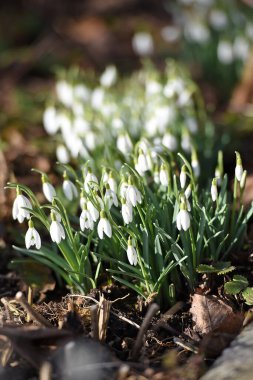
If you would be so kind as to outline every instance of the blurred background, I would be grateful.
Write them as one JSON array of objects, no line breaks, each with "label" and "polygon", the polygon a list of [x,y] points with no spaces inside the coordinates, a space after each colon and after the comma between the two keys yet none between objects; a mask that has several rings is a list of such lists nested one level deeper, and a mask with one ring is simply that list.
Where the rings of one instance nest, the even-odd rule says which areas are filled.
[{"label": "blurred background", "polygon": [[110,64],[115,65],[121,76],[127,76],[134,70],[140,68],[144,59],[150,59],[159,70],[163,70],[165,59],[174,58],[187,66],[193,78],[200,87],[209,115],[216,125],[216,132],[229,135],[227,142],[232,141],[228,148],[228,154],[234,151],[234,146],[241,150],[250,172],[253,167],[252,149],[253,109],[252,101],[253,97],[253,1],[246,0],[97,0],[2,0],[0,7],[0,157],[1,172],[0,179],[0,200],[1,218],[5,217],[8,209],[8,201],[2,188],[8,179],[16,179],[28,185],[36,186],[35,179],[30,173],[30,168],[34,167],[47,172],[54,164],[55,154],[42,125],[42,116],[47,102],[55,87],[55,73],[61,69],[74,66],[100,73]]}]

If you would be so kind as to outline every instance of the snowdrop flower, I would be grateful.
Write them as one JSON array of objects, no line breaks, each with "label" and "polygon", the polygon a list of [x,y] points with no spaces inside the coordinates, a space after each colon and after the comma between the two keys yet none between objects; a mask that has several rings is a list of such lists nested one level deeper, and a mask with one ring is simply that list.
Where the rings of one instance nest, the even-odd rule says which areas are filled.
[{"label": "snowdrop flower", "polygon": [[57,159],[60,163],[65,164],[69,163],[70,159],[69,153],[65,145],[60,144],[62,145],[58,145],[56,149],[56,155]]},{"label": "snowdrop flower", "polygon": [[154,51],[154,44],[153,39],[150,33],[144,32],[139,32],[135,34],[132,40],[132,46],[135,53],[140,56],[146,56],[151,55]]},{"label": "snowdrop flower", "polygon": [[180,206],[180,210],[177,216],[176,221],[177,228],[180,232],[182,228],[185,232],[186,231],[190,228],[190,216],[186,208],[186,204],[185,202],[181,202]]},{"label": "snowdrop flower", "polygon": [[88,193],[89,193],[91,188],[92,190],[95,186],[95,184],[98,184],[98,180],[95,174],[92,173],[90,168],[88,168],[88,171],[85,177],[84,184],[85,191]]},{"label": "snowdrop flower", "polygon": [[162,186],[166,186],[167,187],[169,183],[169,178],[168,171],[165,164],[162,164],[160,168],[160,171],[159,176],[160,182]]},{"label": "snowdrop flower", "polygon": [[126,132],[122,132],[124,133],[120,133],[117,139],[116,146],[117,144],[117,149],[125,155],[130,154],[133,148],[133,145],[131,140],[129,136]]},{"label": "snowdrop flower", "polygon": [[39,234],[35,228],[33,222],[30,220],[29,219],[28,225],[29,227],[26,233],[25,238],[25,244],[27,249],[28,249],[32,246],[35,246],[37,250],[41,248],[41,239]]},{"label": "snowdrop flower", "polygon": [[146,93],[148,96],[152,96],[160,93],[162,89],[162,86],[158,81],[154,80],[148,80],[146,83]]},{"label": "snowdrop flower", "polygon": [[226,28],[228,21],[227,16],[225,12],[219,9],[212,9],[210,12],[209,19],[210,17],[210,23],[214,29],[220,31]]},{"label": "snowdrop flower", "polygon": [[180,29],[175,26],[171,25],[162,28],[161,33],[162,38],[167,42],[172,43],[174,43],[178,41],[180,37],[181,31],[180,33]]},{"label": "snowdrop flower", "polygon": [[105,186],[108,182],[109,178],[108,170],[105,168],[103,168],[102,175],[102,182]]},{"label": "snowdrop flower", "polygon": [[78,192],[76,187],[72,181],[70,181],[66,172],[65,170],[64,174],[63,189],[64,194],[69,201],[72,201],[73,199],[78,197]]},{"label": "snowdrop flower", "polygon": [[52,202],[54,197],[56,196],[56,192],[54,187],[53,186],[48,180],[47,176],[43,174],[42,177],[42,188],[45,198],[50,202]]},{"label": "snowdrop flower", "polygon": [[168,149],[171,151],[175,151],[177,149],[177,145],[178,146],[176,137],[174,136],[170,133],[165,133],[162,140],[162,144]]},{"label": "snowdrop flower", "polygon": [[186,165],[183,165],[181,169],[180,176],[180,185],[183,190],[185,188],[187,176],[186,177],[187,170]]},{"label": "snowdrop flower", "polygon": [[244,169],[243,173],[240,183],[240,189],[243,190],[244,190],[246,183],[247,171],[245,170]]},{"label": "snowdrop flower", "polygon": [[191,164],[193,171],[195,177],[198,178],[200,174],[200,167],[199,162],[197,156],[197,154],[194,148],[192,150],[191,160]]},{"label": "snowdrop flower", "polygon": [[104,89],[100,88],[95,88],[92,93],[91,100],[91,106],[96,110],[98,110],[102,108],[104,102],[104,98],[105,92],[104,94]]},{"label": "snowdrop flower", "polygon": [[241,36],[237,36],[235,39],[233,46],[233,48],[234,56],[244,62],[247,58],[249,54],[250,47],[248,42],[245,38]]},{"label": "snowdrop flower", "polygon": [[233,47],[230,41],[220,40],[218,44],[217,51],[217,55],[220,62],[224,64],[230,64],[233,62],[234,58]]},{"label": "snowdrop flower", "polygon": [[108,236],[110,239],[112,236],[112,229],[111,225],[109,221],[106,217],[106,215],[104,211],[102,210],[100,213],[100,220],[97,227],[97,230],[99,238],[102,239],[104,238],[104,234]]},{"label": "snowdrop flower", "polygon": [[138,261],[137,253],[135,248],[133,247],[132,243],[132,239],[129,237],[128,241],[127,256],[130,264],[136,266]]},{"label": "snowdrop flower", "polygon": [[141,204],[142,200],[141,198],[141,194],[139,190],[133,185],[133,181],[131,176],[129,176],[128,185],[126,192],[126,201],[132,205],[134,208],[137,204],[137,203]]},{"label": "snowdrop flower", "polygon": [[188,198],[192,195],[191,194],[192,191],[191,184],[189,184],[186,189],[184,193],[184,194],[187,200],[188,199],[190,199]]},{"label": "snowdrop flower", "polygon": [[60,243],[63,238],[64,241],[65,237],[65,232],[61,223],[56,220],[56,217],[54,212],[51,212],[51,217],[52,221],[50,227],[50,234],[52,241],[57,243],[58,244]]},{"label": "snowdrop flower", "polygon": [[187,130],[184,130],[182,136],[181,142],[181,146],[184,151],[188,153],[190,152],[192,148],[191,139],[189,134]]},{"label": "snowdrop flower", "polygon": [[90,213],[87,208],[87,205],[85,204],[83,204],[83,209],[80,216],[80,225],[81,231],[85,231],[83,230],[88,229],[93,230],[94,226],[94,222]]},{"label": "snowdrop flower", "polygon": [[144,155],[144,153],[142,149],[139,149],[139,153],[137,161],[138,166],[142,169],[143,172],[147,171],[148,169],[149,171],[149,168],[146,155]]},{"label": "snowdrop flower", "polygon": [[206,44],[210,37],[210,33],[209,30],[200,20],[196,19],[191,19],[193,20],[187,20],[189,21],[185,24],[184,33],[186,38],[190,41],[192,41],[201,44]]},{"label": "snowdrop flower", "polygon": [[74,87],[74,94],[75,98],[76,98],[84,102],[87,102],[89,100],[90,96],[90,89],[84,85],[83,84],[79,84]]},{"label": "snowdrop flower", "polygon": [[59,100],[67,107],[71,107],[73,103],[74,97],[73,89],[72,85],[71,85],[64,80],[63,80],[56,82],[56,93]]},{"label": "snowdrop flower", "polygon": [[107,88],[110,87],[116,83],[117,77],[117,70],[115,66],[111,65],[107,67],[106,67],[105,71],[102,74],[100,78],[100,83],[102,86]]},{"label": "snowdrop flower", "polygon": [[123,219],[124,223],[127,224],[131,223],[133,220],[133,210],[132,205],[131,203],[127,203],[125,199],[122,199],[122,207],[121,212]]},{"label": "snowdrop flower", "polygon": [[90,201],[88,201],[87,204],[87,208],[91,216],[93,221],[96,222],[98,220],[99,216],[99,212],[92,202]]},{"label": "snowdrop flower", "polygon": [[22,223],[23,222],[25,218],[28,219],[30,218],[30,213],[29,211],[24,209],[25,208],[32,209],[32,206],[30,201],[26,196],[22,195],[20,190],[18,186],[16,189],[16,193],[17,195],[15,200],[14,201],[12,211],[12,215],[14,220],[16,220],[17,219],[19,223]]},{"label": "snowdrop flower", "polygon": [[160,182],[160,173],[158,165],[156,165],[154,169],[153,178],[154,178],[154,182],[157,184],[161,183]]},{"label": "snowdrop flower", "polygon": [[106,206],[110,209],[112,206],[113,204],[116,207],[118,207],[118,201],[116,193],[110,189],[109,184],[106,184],[106,191],[104,197],[104,202]]},{"label": "snowdrop flower", "polygon": [[112,171],[110,171],[108,180],[108,184],[111,190],[116,194],[117,192],[117,183],[113,175]]},{"label": "snowdrop flower", "polygon": [[122,180],[119,186],[119,193],[121,198],[126,199],[126,194],[128,187],[128,182],[127,184],[126,179],[124,175],[122,179]]},{"label": "snowdrop flower", "polygon": [[212,201],[215,202],[217,200],[218,196],[217,181],[217,180],[215,177],[212,181],[211,189],[211,193]]},{"label": "snowdrop flower", "polygon": [[240,182],[242,178],[243,172],[242,162],[240,154],[237,151],[235,152],[236,156],[236,163],[235,172],[235,176],[238,182]]},{"label": "snowdrop flower", "polygon": [[49,106],[51,107],[47,107],[43,115],[43,123],[45,131],[50,135],[54,135],[58,131],[60,126],[58,120],[58,118],[56,110],[53,106]]}]

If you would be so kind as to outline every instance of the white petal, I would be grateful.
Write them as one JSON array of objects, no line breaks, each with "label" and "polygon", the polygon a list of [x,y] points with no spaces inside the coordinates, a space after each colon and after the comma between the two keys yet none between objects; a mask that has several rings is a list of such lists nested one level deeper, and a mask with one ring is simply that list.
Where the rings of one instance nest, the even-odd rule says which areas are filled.
[{"label": "white petal", "polygon": [[99,222],[97,228],[98,235],[100,239],[103,239],[104,225],[103,220],[105,219],[101,218]]},{"label": "white petal", "polygon": [[104,232],[110,239],[112,235],[112,230],[110,222],[106,219],[103,220],[105,220],[104,228]]},{"label": "white petal", "polygon": [[43,187],[43,192],[46,198],[49,202],[52,202],[53,198],[56,196],[56,192],[53,186],[49,182],[45,182],[44,184],[43,182],[42,189]]},{"label": "white petal", "polygon": [[182,227],[181,224],[181,211],[179,211],[179,212],[176,219],[177,228],[180,232]]},{"label": "white petal", "polygon": [[33,235],[33,228],[28,228],[28,229],[25,236],[25,244],[27,249],[29,249],[31,245],[34,245],[33,241],[32,243]]},{"label": "white petal", "polygon": [[180,211],[181,213],[181,224],[184,231],[188,230],[190,226],[190,218],[189,214],[186,210],[182,210]]},{"label": "white petal", "polygon": [[136,265],[137,263],[137,253],[135,249],[131,244],[129,247],[128,245],[127,252],[127,256],[130,264],[132,265]]}]

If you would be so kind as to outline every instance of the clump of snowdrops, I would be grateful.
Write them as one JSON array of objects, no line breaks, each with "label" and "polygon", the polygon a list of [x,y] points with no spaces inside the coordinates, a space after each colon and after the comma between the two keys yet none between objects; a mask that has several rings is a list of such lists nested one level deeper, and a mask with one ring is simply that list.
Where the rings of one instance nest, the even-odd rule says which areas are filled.
[{"label": "clump of snowdrops", "polygon": [[209,160],[214,148],[214,131],[213,127],[206,117],[201,96],[196,85],[182,66],[172,61],[168,61],[164,71],[158,71],[150,62],[146,63],[143,69],[126,78],[119,78],[119,74],[114,66],[107,67],[98,80],[89,73],[85,75],[76,68],[72,68],[66,72],[59,72],[55,88],[55,97],[51,99],[46,107],[43,118],[45,130],[54,138],[56,145],[56,155],[59,162],[66,164],[73,160],[94,160],[98,166],[113,155],[114,161],[118,160],[118,167],[129,159],[134,153],[134,146],[140,139],[144,138],[157,149],[165,148],[172,152],[183,152],[188,158],[191,154],[193,149],[197,150],[200,161],[204,157]]},{"label": "clump of snowdrops", "polygon": [[[33,170],[41,175],[43,193],[48,203],[41,205],[33,191],[24,185],[11,183],[7,187],[16,189],[17,196],[13,205],[13,217],[21,223],[28,222],[28,229],[25,236],[25,248],[16,248],[26,255],[52,268],[66,283],[74,291],[85,293],[97,286],[99,281],[105,281],[105,275],[132,289],[145,298],[156,296],[161,303],[166,304],[173,302],[182,292],[191,291],[198,284],[199,272],[225,272],[232,269],[229,259],[231,252],[239,251],[244,239],[248,221],[252,213],[252,207],[245,213],[242,199],[246,178],[240,155],[237,151],[233,194],[228,189],[228,177],[224,174],[222,153],[219,152],[216,170],[206,187],[202,189],[199,185],[199,169],[190,164],[182,154],[174,155],[163,147],[159,152],[144,138],[135,145],[133,157],[117,170],[111,167],[104,167],[101,171],[94,167],[90,161],[74,170],[71,166],[60,164],[62,179],[62,187],[54,188],[47,174]],[[48,238],[41,238],[42,229],[48,232]]]}]

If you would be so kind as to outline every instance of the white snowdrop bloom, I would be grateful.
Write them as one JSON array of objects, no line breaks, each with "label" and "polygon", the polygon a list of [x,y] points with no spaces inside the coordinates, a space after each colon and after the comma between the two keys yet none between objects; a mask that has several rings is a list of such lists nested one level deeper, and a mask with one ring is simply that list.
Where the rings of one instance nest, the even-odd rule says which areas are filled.
[{"label": "white snowdrop bloom", "polygon": [[167,187],[169,183],[169,178],[167,169],[165,165],[163,164],[162,163],[160,170],[159,176],[160,182],[162,186],[166,186]]},{"label": "white snowdrop bloom", "polygon": [[118,207],[118,201],[116,193],[110,189],[109,185],[107,183],[106,188],[106,189],[104,197],[104,202],[106,206],[110,209],[112,206],[113,204],[116,207]]},{"label": "white snowdrop bloom", "polygon": [[84,208],[81,213],[80,218],[80,225],[81,231],[85,231],[83,230],[88,229],[93,230],[94,226],[94,222],[90,213],[87,209],[87,207],[85,204]]},{"label": "white snowdrop bloom", "polygon": [[42,175],[42,188],[45,198],[50,202],[52,202],[54,197],[56,196],[56,192],[55,189],[51,183],[50,183],[45,175]]},{"label": "white snowdrop bloom", "polygon": [[199,161],[198,162],[197,158],[193,159],[192,158],[191,164],[193,171],[195,177],[198,178],[200,174],[200,170]]},{"label": "white snowdrop bloom", "polygon": [[79,84],[75,86],[74,89],[73,88],[75,98],[76,98],[83,101],[83,102],[87,102],[90,98],[90,94],[91,92],[89,88],[82,84]]},{"label": "white snowdrop bloom", "polygon": [[57,243],[58,244],[60,243],[63,238],[64,241],[65,237],[65,232],[63,227],[60,222],[57,221],[54,212],[51,212],[51,217],[52,221],[50,227],[50,234],[52,241]]},{"label": "white snowdrop bloom", "polygon": [[88,169],[88,171],[85,177],[84,184],[84,188],[87,193],[89,193],[91,189],[93,189],[96,185],[94,184],[98,184],[98,180],[95,174],[92,173],[90,169]]},{"label": "white snowdrop bloom", "polygon": [[73,103],[74,98],[74,94],[72,85],[71,85],[64,80],[63,80],[56,82],[56,93],[59,100],[61,102],[67,107],[71,107]]},{"label": "white snowdrop bloom", "polygon": [[76,187],[74,183],[70,180],[69,179],[65,172],[64,174],[63,189],[64,194],[69,201],[72,201],[73,199],[78,197],[78,192]]},{"label": "white snowdrop bloom", "polygon": [[137,253],[135,248],[133,247],[132,242],[130,237],[128,240],[127,254],[128,260],[130,264],[136,266],[138,261]]},{"label": "white snowdrop bloom", "polygon": [[176,221],[177,228],[180,232],[182,228],[185,232],[186,231],[190,228],[190,215],[188,211],[186,209],[186,205],[184,204],[180,206],[180,210],[177,216]]},{"label": "white snowdrop bloom", "polygon": [[100,146],[99,141],[96,134],[92,131],[88,131],[85,135],[85,144],[90,151],[93,151],[99,144]]},{"label": "white snowdrop bloom", "polygon": [[106,217],[106,215],[104,211],[101,211],[100,214],[100,219],[97,228],[98,235],[100,239],[102,239],[104,238],[104,234],[108,236],[110,239],[112,236],[112,229],[111,225],[109,221]]},{"label": "white snowdrop bloom", "polygon": [[139,151],[139,154],[137,160],[137,165],[143,173],[144,172],[145,172],[149,170],[149,167],[146,155],[144,153],[141,148]]},{"label": "white snowdrop bloom", "polygon": [[249,56],[250,46],[248,42],[245,37],[241,36],[236,36],[233,46],[234,57],[244,62],[248,57]]},{"label": "white snowdrop bloom", "polygon": [[170,133],[165,133],[162,140],[162,144],[168,149],[171,151],[175,151],[176,150],[178,145],[176,137],[174,136]]},{"label": "white snowdrop bloom", "polygon": [[83,116],[76,116],[73,122],[73,132],[79,135],[85,135],[86,132],[90,130],[90,126],[89,122],[86,121]]},{"label": "white snowdrop bloom", "polygon": [[242,191],[244,188],[245,188],[247,175],[247,171],[245,170],[244,169],[243,173],[240,183],[240,187]]},{"label": "white snowdrop bloom", "polygon": [[186,172],[187,174],[187,170],[185,165],[183,165],[181,169],[180,176],[180,185],[182,189],[184,189],[186,184],[187,177]]},{"label": "white snowdrop bloom", "polygon": [[191,185],[192,184],[189,184],[186,189],[184,193],[187,200],[188,198],[189,200],[189,198],[191,195],[192,190]]},{"label": "white snowdrop bloom", "polygon": [[226,28],[228,21],[227,16],[225,12],[219,9],[211,9],[209,16],[210,22],[210,23],[214,29],[220,31]]},{"label": "white snowdrop bloom", "polygon": [[146,132],[149,137],[154,137],[158,132],[158,125],[157,118],[154,116],[151,117],[145,121],[145,123],[144,127]]},{"label": "white snowdrop bloom", "polygon": [[217,199],[218,196],[217,181],[215,177],[212,181],[211,188],[211,194],[212,200],[214,203]]},{"label": "white snowdrop bloom", "polygon": [[[87,208],[90,213],[91,216],[93,221],[96,222],[99,218],[99,212],[98,210],[91,201],[87,201]],[[103,206],[104,206],[101,198],[100,197],[96,196],[97,200],[98,200],[98,197],[101,201],[101,204],[99,201],[100,207]]]},{"label": "white snowdrop bloom", "polygon": [[172,78],[174,79],[169,79],[167,83],[164,88],[164,94],[167,98],[171,98],[179,94],[184,91],[185,87],[185,85],[182,79],[178,78]]},{"label": "white snowdrop bloom", "polygon": [[105,186],[108,182],[109,178],[109,174],[107,169],[105,168],[104,167],[102,174],[102,181]]},{"label": "white snowdrop bloom", "polygon": [[153,176],[154,182],[157,184],[161,183],[160,182],[160,173],[158,165],[156,165],[154,169]]},{"label": "white snowdrop bloom", "polygon": [[112,172],[109,173],[108,184],[109,186],[112,191],[116,194],[117,192],[117,183],[114,177],[113,176]]},{"label": "white snowdrop bloom", "polygon": [[235,176],[238,182],[240,182],[242,178],[243,172],[242,162],[240,154],[238,152],[234,152],[236,153],[236,163],[235,172]]},{"label": "white snowdrop bloom", "polygon": [[132,41],[132,46],[135,53],[140,56],[148,56],[153,54],[154,50],[154,44],[153,39],[150,33],[146,32],[139,32],[134,34]]},{"label": "white snowdrop bloom", "polygon": [[188,133],[184,132],[181,139],[181,146],[184,151],[188,153],[192,150],[192,147],[190,135]]},{"label": "white snowdrop bloom", "polygon": [[177,27],[173,25],[169,25],[164,27],[163,27],[161,31],[161,35],[162,37],[166,42],[173,43],[177,42],[179,40],[181,33],[180,29]]},{"label": "white snowdrop bloom", "polygon": [[128,203],[123,199],[122,200],[122,205],[121,212],[123,219],[124,223],[127,224],[131,223],[133,220],[133,211],[132,204]]},{"label": "white snowdrop bloom", "polygon": [[58,145],[56,149],[56,157],[59,162],[63,164],[65,164],[69,163],[70,159],[69,153],[65,145],[61,144],[62,145]]},{"label": "white snowdrop bloom", "polygon": [[75,99],[71,108],[74,117],[84,117],[84,109],[83,102],[82,102],[79,100]]},{"label": "white snowdrop bloom", "polygon": [[105,93],[103,88],[95,88],[92,93],[91,98],[91,104],[92,108],[96,109],[97,110],[101,110],[102,106],[103,106],[104,98]]},{"label": "white snowdrop bloom", "polygon": [[119,118],[113,118],[112,123],[112,128],[116,130],[122,130],[124,127],[123,121]]},{"label": "white snowdrop bloom", "polygon": [[162,86],[158,81],[154,80],[148,80],[146,83],[145,87],[146,89],[146,93],[148,96],[152,96],[155,95],[160,94],[162,90]]},{"label": "white snowdrop bloom", "polygon": [[32,206],[30,200],[25,196],[21,194],[21,192],[17,186],[16,193],[17,191],[17,195],[14,201],[12,211],[12,215],[14,220],[16,220],[17,219],[19,223],[22,223],[26,217],[27,220],[28,219],[30,218],[30,213],[29,211],[24,209],[25,208],[32,209]]},{"label": "white snowdrop bloom", "polygon": [[125,178],[123,178],[123,180],[120,184],[119,186],[119,190],[120,198],[126,199],[126,194],[128,187],[128,183],[127,183]]},{"label": "white snowdrop bloom", "polygon": [[183,107],[190,106],[194,103],[192,103],[191,92],[187,89],[185,89],[182,93],[178,94],[177,104],[179,107]]},{"label": "white snowdrop bloom", "polygon": [[26,233],[25,238],[25,244],[27,249],[28,249],[32,246],[35,246],[37,250],[41,248],[41,240],[40,236],[38,232],[34,227],[33,221],[29,220],[28,225],[29,227]]},{"label": "white snowdrop bloom", "polygon": [[133,184],[131,177],[129,177],[128,188],[127,186],[126,195],[126,200],[127,202],[132,204],[133,208],[134,207],[138,204],[137,203],[141,204],[142,200],[141,198],[141,194],[139,190]]},{"label": "white snowdrop bloom", "polygon": [[45,131],[50,135],[54,135],[58,131],[60,126],[59,127],[58,117],[56,109],[52,106],[46,108],[43,114],[43,123]]},{"label": "white snowdrop bloom", "polygon": [[230,64],[233,62],[234,58],[233,46],[231,42],[224,40],[220,40],[217,47],[217,55],[220,62],[224,64]]},{"label": "white snowdrop bloom", "polygon": [[203,44],[207,43],[210,38],[210,33],[208,28],[199,20],[195,18],[196,19],[188,20],[186,23],[184,29],[184,34],[186,39],[190,41],[192,41],[196,43]]},{"label": "white snowdrop bloom", "polygon": [[171,107],[165,106],[161,106],[157,108],[155,112],[155,116],[158,129],[160,133],[164,133],[169,123],[172,123],[175,119],[175,110]]},{"label": "white snowdrop bloom", "polygon": [[123,155],[127,155],[132,152],[133,146],[132,142],[128,134],[126,133],[120,133],[118,137],[117,138],[117,143],[116,141],[117,147],[117,149],[123,153]]},{"label": "white snowdrop bloom", "polygon": [[109,65],[111,66],[106,67],[105,71],[102,74],[100,78],[100,84],[104,87],[108,88],[112,86],[116,83],[117,77],[117,70],[115,66],[113,65]]},{"label": "white snowdrop bloom", "polygon": [[192,133],[196,133],[198,130],[198,125],[196,119],[192,117],[187,117],[186,120],[185,119],[187,129]]}]

